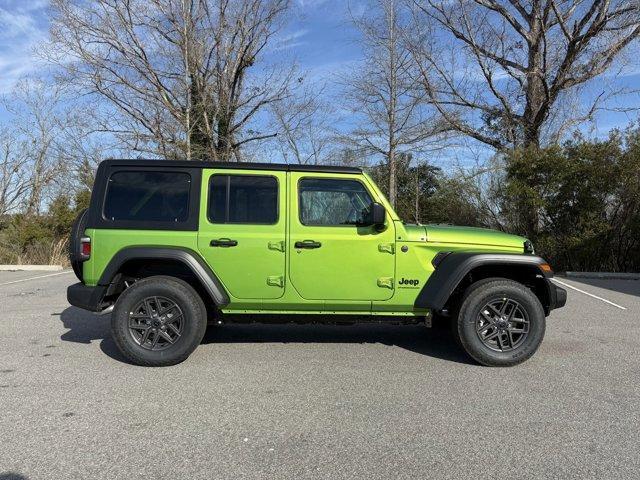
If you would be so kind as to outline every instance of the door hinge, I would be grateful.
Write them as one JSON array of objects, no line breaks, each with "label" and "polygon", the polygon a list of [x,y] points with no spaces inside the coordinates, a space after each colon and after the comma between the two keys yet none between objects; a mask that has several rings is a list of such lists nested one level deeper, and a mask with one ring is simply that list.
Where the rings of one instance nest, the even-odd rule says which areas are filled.
[{"label": "door hinge", "polygon": [[387,252],[393,254],[395,253],[395,244],[393,243],[382,243],[378,245],[378,248],[379,252]]},{"label": "door hinge", "polygon": [[380,277],[377,279],[377,283],[378,287],[385,288],[393,289],[394,281],[393,277]]},{"label": "door hinge", "polygon": [[285,242],[283,241],[270,241],[272,242],[268,242],[268,249],[273,250],[284,252],[285,250]]},{"label": "door hinge", "polygon": [[267,279],[267,284],[271,286],[285,287],[284,286],[284,277],[282,276],[268,276]]}]

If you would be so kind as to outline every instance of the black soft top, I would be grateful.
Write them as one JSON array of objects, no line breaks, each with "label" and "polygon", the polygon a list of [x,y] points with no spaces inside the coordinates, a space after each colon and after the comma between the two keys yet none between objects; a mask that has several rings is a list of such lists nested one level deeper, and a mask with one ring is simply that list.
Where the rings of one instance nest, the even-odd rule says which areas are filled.
[{"label": "black soft top", "polygon": [[151,159],[108,159],[101,162],[105,167],[116,166],[153,167],[169,168],[173,167],[182,168],[202,168],[256,170],[312,172],[353,174],[362,174],[362,169],[358,167],[353,167],[326,165],[310,165],[248,162],[221,162],[199,161],[175,160]]}]

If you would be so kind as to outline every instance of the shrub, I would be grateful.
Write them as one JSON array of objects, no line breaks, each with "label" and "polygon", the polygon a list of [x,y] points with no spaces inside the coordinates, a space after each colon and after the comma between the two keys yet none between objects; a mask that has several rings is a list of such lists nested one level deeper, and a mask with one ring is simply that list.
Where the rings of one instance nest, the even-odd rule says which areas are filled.
[{"label": "shrub", "polygon": [[47,213],[43,215],[31,216],[22,213],[8,216],[0,222],[0,263],[15,264],[67,264],[66,249],[71,227],[79,211],[87,206],[90,193],[83,190],[77,193],[73,199],[66,195],[60,195],[53,199],[49,206]]}]

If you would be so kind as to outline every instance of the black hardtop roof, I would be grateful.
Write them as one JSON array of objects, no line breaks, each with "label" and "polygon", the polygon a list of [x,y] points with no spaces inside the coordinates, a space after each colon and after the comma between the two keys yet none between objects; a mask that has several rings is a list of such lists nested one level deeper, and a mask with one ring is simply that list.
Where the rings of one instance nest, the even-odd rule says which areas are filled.
[{"label": "black hardtop roof", "polygon": [[200,161],[174,160],[150,159],[108,159],[101,162],[107,166],[163,167],[192,168],[238,169],[245,170],[286,171],[309,172],[335,173],[350,174],[361,174],[363,170],[359,167],[353,167],[326,165],[307,165],[293,164],[238,162],[222,162]]}]

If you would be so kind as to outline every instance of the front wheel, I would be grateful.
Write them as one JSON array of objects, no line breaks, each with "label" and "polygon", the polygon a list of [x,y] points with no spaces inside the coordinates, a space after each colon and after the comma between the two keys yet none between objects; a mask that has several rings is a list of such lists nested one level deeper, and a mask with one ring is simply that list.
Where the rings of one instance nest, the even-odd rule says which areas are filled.
[{"label": "front wheel", "polygon": [[138,281],[124,291],[116,302],[112,315],[111,324],[113,337],[122,354],[132,363],[143,366],[165,366],[177,364],[185,360],[200,343],[204,335],[207,323],[206,310],[202,300],[194,289],[187,283],[177,278],[164,276],[153,276]]},{"label": "front wheel", "polygon": [[540,301],[530,289],[516,281],[498,278],[491,278],[475,283],[468,288],[464,295],[453,326],[454,334],[459,344],[473,359],[486,366],[513,366],[526,360],[534,354],[543,340],[545,329],[545,314]]}]

